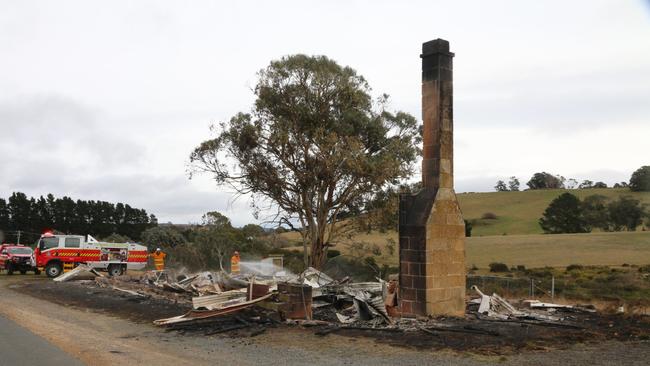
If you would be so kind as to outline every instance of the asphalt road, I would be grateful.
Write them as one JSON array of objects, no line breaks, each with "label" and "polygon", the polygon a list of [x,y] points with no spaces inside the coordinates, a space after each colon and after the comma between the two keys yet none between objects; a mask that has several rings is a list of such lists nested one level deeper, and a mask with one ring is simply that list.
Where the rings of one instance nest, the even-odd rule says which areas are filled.
[{"label": "asphalt road", "polygon": [[0,315],[0,366],[13,366],[42,365],[53,366],[64,365],[69,366],[84,365],[80,361],[72,357],[47,341],[8,319]]}]

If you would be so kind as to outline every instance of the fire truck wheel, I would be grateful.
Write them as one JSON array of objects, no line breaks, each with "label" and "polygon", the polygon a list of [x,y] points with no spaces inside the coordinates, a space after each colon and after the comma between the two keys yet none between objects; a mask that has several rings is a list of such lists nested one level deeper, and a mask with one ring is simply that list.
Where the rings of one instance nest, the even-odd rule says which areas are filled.
[{"label": "fire truck wheel", "polygon": [[120,276],[122,273],[122,266],[112,264],[114,265],[109,265],[108,269],[107,269],[109,276],[113,277],[116,276]]},{"label": "fire truck wheel", "polygon": [[28,272],[25,270],[21,270],[20,273],[22,275],[24,275]]},{"label": "fire truck wheel", "polygon": [[62,271],[62,266],[58,263],[50,263],[46,265],[45,271],[47,276],[51,278],[52,278],[56,277],[60,275]]}]

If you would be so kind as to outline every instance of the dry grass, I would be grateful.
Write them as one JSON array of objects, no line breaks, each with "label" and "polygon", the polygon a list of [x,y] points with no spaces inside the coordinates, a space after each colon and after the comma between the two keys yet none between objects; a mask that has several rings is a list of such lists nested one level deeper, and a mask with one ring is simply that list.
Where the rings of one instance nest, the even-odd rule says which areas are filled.
[{"label": "dry grass", "polygon": [[[619,266],[625,263],[639,265],[650,264],[650,232],[632,232],[540,235],[518,235],[475,237],[467,238],[466,244],[467,266],[475,265],[480,268],[487,268],[490,262],[503,262],[510,266],[517,265],[524,265],[529,268],[548,267],[565,267],[571,264],[594,265],[606,265]],[[378,263],[397,265],[397,250],[392,256],[387,253],[386,247],[387,239],[397,240],[397,232],[391,232],[383,234],[374,232],[369,234],[358,234],[353,240],[376,244],[382,248],[382,256],[376,258]],[[346,244],[339,244],[334,249],[339,250],[344,254],[349,254]],[[297,240],[297,235],[293,233],[285,233],[288,240]],[[288,249],[303,250],[299,245]]]},{"label": "dry grass", "polygon": [[[457,194],[465,219],[475,221],[471,237],[467,239],[467,264],[485,268],[492,262],[502,262],[510,265],[524,265],[529,268],[549,266],[554,267],[565,267],[570,264],[595,265],[650,264],[650,231],[624,232],[611,233],[599,232],[579,234],[543,235],[538,221],[549,202],[567,190],[535,190],[531,191],[509,192],[469,193]],[[397,242],[397,233],[393,231],[386,233],[373,232],[356,234],[351,240],[355,242],[364,242],[382,247],[382,255],[375,258],[379,264],[397,265],[397,244],[392,255],[385,249],[389,238]],[[597,194],[605,196],[612,200],[625,195],[631,196],[650,206],[650,192],[632,192],[627,189],[597,189],[571,190],[570,192],[582,199],[590,195]],[[293,245],[290,249],[302,250],[298,233],[282,233],[282,237]],[[341,242],[333,248],[345,254],[350,254],[345,242]],[[486,213],[494,213],[498,219],[480,219]]]}]

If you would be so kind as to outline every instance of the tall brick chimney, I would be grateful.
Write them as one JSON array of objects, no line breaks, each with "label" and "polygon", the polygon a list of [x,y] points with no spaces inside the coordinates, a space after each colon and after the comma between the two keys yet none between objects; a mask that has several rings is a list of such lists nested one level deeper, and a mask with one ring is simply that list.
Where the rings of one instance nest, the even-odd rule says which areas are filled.
[{"label": "tall brick chimney", "polygon": [[465,226],[453,187],[453,54],[449,50],[449,41],[437,39],[422,44],[422,115],[424,126],[423,138],[422,189],[414,195],[404,194],[400,196],[399,218],[400,272],[400,308],[403,316],[430,315],[443,315],[462,316],[465,311]]}]

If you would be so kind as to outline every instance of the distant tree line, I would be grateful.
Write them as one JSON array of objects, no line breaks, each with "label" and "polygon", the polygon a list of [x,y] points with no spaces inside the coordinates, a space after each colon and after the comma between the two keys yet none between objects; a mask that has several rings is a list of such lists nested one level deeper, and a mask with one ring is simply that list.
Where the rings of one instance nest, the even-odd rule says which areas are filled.
[{"label": "distant tree line", "polygon": [[[560,175],[556,175],[546,172],[539,172],[534,174],[526,184],[530,190],[547,189],[580,189],[603,188],[608,188],[607,184],[601,181],[595,182],[588,180],[579,181],[573,178],[566,178]],[[632,191],[650,191],[650,166],[642,166],[633,173],[630,179],[629,183],[625,182],[616,183],[611,187],[616,188],[628,188]],[[508,191],[519,191],[519,180],[513,176],[507,184],[502,180],[498,180],[494,188],[497,192]]]},{"label": "distant tree line", "polygon": [[52,229],[62,233],[83,235],[90,234],[98,238],[110,237],[114,233],[113,239],[127,238],[133,240],[140,240],[142,232],[151,227],[157,225],[157,219],[153,214],[149,214],[143,209],[134,208],[127,204],[98,201],[75,200],[66,196],[57,198],[50,194],[36,198],[27,196],[20,192],[15,192],[7,199],[0,198],[0,230],[4,235],[3,242],[16,242],[19,231],[22,243],[34,242],[45,229]]},{"label": "distant tree line", "polygon": [[650,227],[650,213],[644,205],[638,200],[628,196],[623,196],[608,202],[607,197],[600,195],[589,195],[582,201],[573,194],[567,192],[562,194],[551,202],[538,222],[545,233],[555,234],[560,233],[587,233],[597,228],[603,231],[634,231],[646,220],[646,225]]}]

